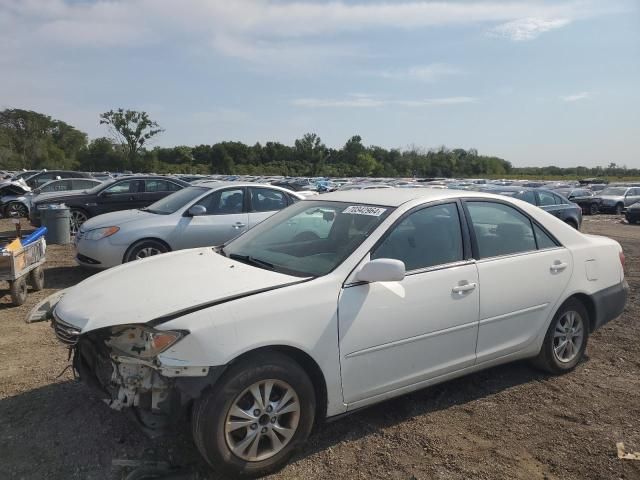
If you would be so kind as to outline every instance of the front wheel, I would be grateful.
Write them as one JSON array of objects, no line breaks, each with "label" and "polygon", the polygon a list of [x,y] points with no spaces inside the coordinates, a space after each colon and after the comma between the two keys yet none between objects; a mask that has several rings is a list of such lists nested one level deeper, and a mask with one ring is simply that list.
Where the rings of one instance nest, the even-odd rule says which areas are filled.
[{"label": "front wheel", "polygon": [[129,262],[146,258],[168,252],[169,248],[164,244],[156,240],[143,240],[132,245],[125,255],[124,262]]},{"label": "front wheel", "polygon": [[88,214],[84,211],[80,209],[70,209],[70,235],[77,235],[80,228],[89,218]]},{"label": "front wheel", "polygon": [[27,298],[28,288],[26,280],[26,276],[22,276],[13,281],[10,282],[10,293],[12,301],[14,306],[19,306],[24,304]]},{"label": "front wheel", "polygon": [[211,466],[220,468],[232,476],[254,478],[272,473],[283,467],[298,448],[307,440],[314,422],[316,407],[316,400],[313,385],[305,372],[292,358],[276,353],[267,353],[246,359],[231,367],[214,387],[200,399],[194,407],[192,423],[194,440],[201,454]]},{"label": "front wheel", "polygon": [[550,373],[558,375],[573,370],[582,357],[587,346],[589,323],[588,313],[583,304],[575,299],[570,299],[561,306],[550,325],[538,356],[532,361],[535,366]]},{"label": "front wheel", "polygon": [[623,204],[617,204],[615,208],[615,214],[617,215],[621,215],[623,212],[624,207]]},{"label": "front wheel", "polygon": [[598,205],[594,203],[592,203],[589,208],[589,212],[591,215],[595,215],[598,214],[599,208],[598,210]]},{"label": "front wheel", "polygon": [[27,206],[22,203],[18,202],[11,202],[6,206],[5,211],[5,216],[8,217],[19,218],[28,217],[28,210]]}]

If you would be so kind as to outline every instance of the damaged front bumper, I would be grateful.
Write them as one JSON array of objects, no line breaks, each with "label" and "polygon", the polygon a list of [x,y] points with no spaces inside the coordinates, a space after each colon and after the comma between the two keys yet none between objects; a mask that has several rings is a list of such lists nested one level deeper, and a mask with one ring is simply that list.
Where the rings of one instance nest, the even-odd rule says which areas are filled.
[{"label": "damaged front bumper", "polygon": [[58,318],[54,313],[51,319],[53,328],[59,340],[70,349],[73,360],[73,368],[80,380],[94,388],[110,408],[130,414],[143,428],[148,434],[157,435],[178,422],[188,410],[192,402],[199,397],[205,388],[214,384],[226,367],[192,366],[165,366],[158,357],[146,360],[119,354],[110,349],[105,342],[110,336],[109,329],[105,329],[81,333],[80,329]]}]

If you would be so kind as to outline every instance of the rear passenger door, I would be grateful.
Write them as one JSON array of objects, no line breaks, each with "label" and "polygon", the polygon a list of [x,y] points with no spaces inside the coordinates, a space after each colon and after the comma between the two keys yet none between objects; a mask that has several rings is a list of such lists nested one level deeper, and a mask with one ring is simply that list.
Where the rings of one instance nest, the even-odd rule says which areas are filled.
[{"label": "rear passenger door", "polygon": [[571,253],[523,212],[506,203],[495,201],[467,200],[465,206],[472,232],[473,254],[477,261],[480,287],[480,318],[477,345],[477,364],[522,350],[529,346],[547,325],[547,321],[555,310],[559,299],[567,285],[572,273],[573,263]]},{"label": "rear passenger door", "polygon": [[280,190],[263,187],[249,187],[249,228],[251,228],[264,220],[278,211],[288,206],[289,202],[288,196]]}]

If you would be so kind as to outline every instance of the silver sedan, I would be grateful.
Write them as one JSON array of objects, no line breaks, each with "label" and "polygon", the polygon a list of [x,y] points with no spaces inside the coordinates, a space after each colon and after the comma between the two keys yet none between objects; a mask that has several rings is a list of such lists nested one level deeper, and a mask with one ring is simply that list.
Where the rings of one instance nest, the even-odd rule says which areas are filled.
[{"label": "silver sedan", "polygon": [[103,269],[131,261],[175,250],[222,244],[256,225],[276,212],[300,199],[300,195],[286,189],[269,185],[233,182],[204,183],[178,191],[143,209],[120,211],[97,216],[84,223],[76,237],[77,261],[80,265]]}]

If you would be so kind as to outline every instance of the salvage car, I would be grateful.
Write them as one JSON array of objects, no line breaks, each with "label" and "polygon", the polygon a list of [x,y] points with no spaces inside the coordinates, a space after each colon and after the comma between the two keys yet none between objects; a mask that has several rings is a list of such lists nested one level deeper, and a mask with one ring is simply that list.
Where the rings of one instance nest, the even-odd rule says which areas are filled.
[{"label": "salvage car", "polygon": [[625,217],[627,221],[631,224],[640,223],[640,202],[639,202],[632,205],[626,209],[625,213]]},{"label": "salvage car", "polygon": [[71,218],[71,232],[74,236],[82,224],[91,217],[105,213],[122,210],[146,207],[160,199],[189,185],[188,183],[175,178],[159,176],[127,176],[115,180],[104,182],[91,189],[78,192],[62,192],[58,195],[48,196],[40,201],[36,200],[30,212],[31,223],[35,226],[40,226],[40,209],[46,209],[49,205],[63,203],[70,208]]},{"label": "salvage car", "polygon": [[246,231],[280,210],[304,197],[291,191],[269,185],[237,182],[208,182],[180,190],[145,208],[115,212],[97,216],[85,222],[76,236],[76,260],[80,265],[95,268],[107,268],[131,261],[176,250],[222,244]]},{"label": "salvage car", "polygon": [[596,198],[600,199],[600,210],[603,212],[609,212],[617,215],[621,215],[625,209],[635,203],[640,201],[640,187],[620,186],[609,186],[597,194]]},{"label": "salvage car", "polygon": [[571,202],[579,205],[582,209],[583,214],[592,215],[599,213],[599,208],[602,200],[594,195],[595,193],[585,188],[559,188],[554,190],[554,192],[558,193]]},{"label": "salvage car", "polygon": [[546,189],[521,187],[517,186],[495,186],[491,187],[481,187],[479,190],[498,194],[508,196],[522,200],[537,206],[562,220],[574,228],[579,230],[582,223],[582,209],[577,204],[573,203],[561,195]]},{"label": "salvage car", "polygon": [[[403,394],[499,364],[525,358],[554,375],[572,371],[584,356],[589,335],[623,313],[628,287],[624,278],[624,256],[619,243],[608,238],[583,234],[531,204],[516,199],[483,193],[442,189],[383,189],[331,193],[292,204],[223,246],[183,250],[128,263],[93,276],[47,300],[32,316],[50,315],[58,339],[70,348],[78,378],[95,387],[111,408],[128,411],[148,429],[163,428],[190,415],[194,441],[202,456],[211,464],[236,476],[261,476],[279,469],[306,440],[315,424]],[[303,236],[307,224],[314,229]]]}]

